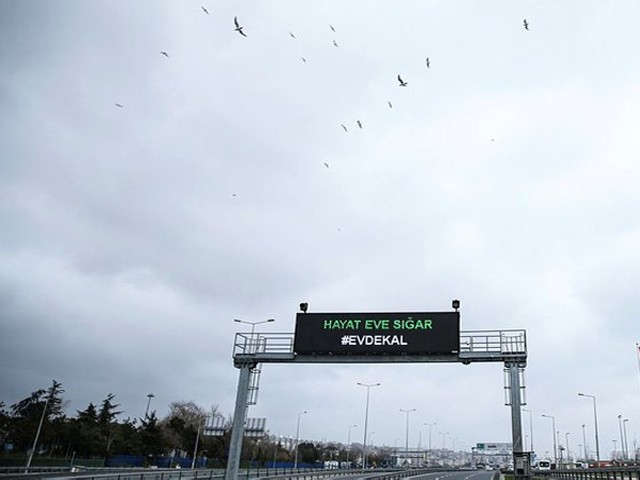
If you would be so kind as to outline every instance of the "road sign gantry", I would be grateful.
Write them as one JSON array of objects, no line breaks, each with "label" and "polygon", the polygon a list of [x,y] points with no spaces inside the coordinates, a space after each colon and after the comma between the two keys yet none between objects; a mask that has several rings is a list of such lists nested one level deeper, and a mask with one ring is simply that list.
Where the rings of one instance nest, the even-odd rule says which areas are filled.
[{"label": "road sign gantry", "polygon": [[[525,329],[459,331],[459,312],[451,312],[386,314],[297,314],[296,333],[237,333],[234,340],[233,355],[234,366],[240,370],[227,468],[225,480],[237,480],[252,372],[258,369],[260,363],[459,363],[467,365],[477,362],[502,362],[508,374],[507,378],[512,420],[513,454],[516,480],[530,479],[530,466],[528,462],[528,452],[523,451],[521,418],[522,392],[521,372],[525,369],[527,358],[527,342]],[[422,335],[412,330],[423,330]]]}]

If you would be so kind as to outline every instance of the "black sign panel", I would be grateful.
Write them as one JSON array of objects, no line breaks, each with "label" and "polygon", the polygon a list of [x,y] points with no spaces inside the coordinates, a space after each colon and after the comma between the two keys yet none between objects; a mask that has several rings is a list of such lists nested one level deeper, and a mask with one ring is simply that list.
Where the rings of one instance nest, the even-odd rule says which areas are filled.
[{"label": "black sign panel", "polygon": [[298,354],[341,355],[382,355],[387,354],[404,355],[453,354],[459,352],[460,333],[458,312],[434,312],[430,313],[411,312],[407,313],[297,313],[294,346],[294,352]]}]

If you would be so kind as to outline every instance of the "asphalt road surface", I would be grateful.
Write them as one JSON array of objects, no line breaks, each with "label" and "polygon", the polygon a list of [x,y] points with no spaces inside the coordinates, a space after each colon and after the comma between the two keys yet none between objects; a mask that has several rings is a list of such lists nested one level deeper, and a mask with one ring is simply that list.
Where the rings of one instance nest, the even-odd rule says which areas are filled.
[{"label": "asphalt road surface", "polygon": [[494,476],[498,471],[476,470],[475,471],[465,470],[461,471],[437,472],[424,474],[413,477],[407,477],[407,480],[411,479],[412,480],[493,480]]}]

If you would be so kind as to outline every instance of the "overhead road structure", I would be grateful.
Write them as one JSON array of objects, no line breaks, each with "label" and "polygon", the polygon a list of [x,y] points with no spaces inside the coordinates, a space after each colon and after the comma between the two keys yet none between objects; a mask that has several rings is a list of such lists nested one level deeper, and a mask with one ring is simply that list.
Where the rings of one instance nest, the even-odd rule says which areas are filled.
[{"label": "overhead road structure", "polygon": [[459,301],[453,300],[454,312],[346,313],[298,313],[294,333],[247,332],[235,334],[233,350],[233,363],[240,371],[225,480],[237,480],[250,389],[258,386],[251,384],[252,372],[257,371],[260,363],[337,363],[384,363],[388,364],[409,363],[460,363],[467,365],[478,362],[503,363],[506,374],[506,404],[511,407],[514,466],[515,480],[530,480],[530,452],[524,452],[522,439],[521,406],[525,403],[523,373],[527,360],[527,339],[525,329],[485,330],[460,331]]},{"label": "overhead road structure", "polygon": [[302,354],[294,352],[294,333],[236,333],[234,342],[233,355],[234,366],[240,368],[248,364],[271,363],[453,363],[470,364],[476,362],[488,362],[517,363],[522,367],[526,367],[527,355],[526,329],[506,329],[504,330],[477,330],[460,332],[460,348],[459,352],[418,355],[405,355],[383,354],[378,355],[364,354],[337,355],[315,354]]}]

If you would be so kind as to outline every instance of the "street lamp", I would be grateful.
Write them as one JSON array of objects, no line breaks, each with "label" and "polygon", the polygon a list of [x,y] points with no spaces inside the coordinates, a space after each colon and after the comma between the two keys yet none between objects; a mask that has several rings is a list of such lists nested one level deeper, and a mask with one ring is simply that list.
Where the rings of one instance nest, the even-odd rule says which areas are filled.
[{"label": "street lamp", "polygon": [[449,432],[437,432],[443,436],[442,442],[442,446],[443,452],[445,449],[445,439],[447,434],[448,436]]},{"label": "street lamp", "polygon": [[627,419],[623,419],[623,425],[624,439],[624,443],[625,459],[629,459],[629,452],[627,435],[626,424],[629,420],[628,417]]},{"label": "street lamp", "polygon": [[428,445],[427,456],[426,461],[427,459],[427,465],[429,465],[429,456],[431,449],[431,430],[432,426],[434,426],[438,424],[435,422],[433,423],[424,423],[425,426],[426,424],[429,428],[429,434],[428,439],[429,437]]},{"label": "street lamp", "polygon": [[617,416],[618,420],[619,428],[620,441],[621,447],[622,457],[624,460],[625,455],[624,440],[622,428],[622,415],[620,414]]},{"label": "street lamp", "polygon": [[294,467],[295,468],[297,468],[298,464],[298,451],[299,439],[300,425],[301,415],[308,413],[307,411],[303,411],[298,413],[297,418],[296,440],[295,452]]},{"label": "street lamp", "polygon": [[56,383],[55,380],[49,394],[46,399],[40,419],[38,427],[36,433],[31,451],[30,451],[26,466],[26,470],[25,473],[29,473],[29,471],[34,453],[37,448],[38,441],[42,428],[48,406],[50,400],[54,390]]},{"label": "street lamp", "polygon": [[554,459],[554,461],[557,465],[558,456],[557,455],[557,449],[556,432],[555,421],[555,417],[553,416],[542,414],[541,416],[546,418],[550,418],[552,421],[552,425],[553,433],[552,431],[553,439]]},{"label": "street lamp", "polygon": [[351,443],[350,439],[351,435],[351,429],[358,426],[355,424],[351,425],[349,425],[348,430],[347,452],[346,457],[346,461],[348,465],[349,460],[349,456],[351,447]]},{"label": "street lamp", "polygon": [[409,414],[412,412],[416,411],[415,407],[414,409],[410,409],[406,410],[404,409],[400,409],[398,410],[406,414],[405,440],[405,451],[406,459],[408,462],[409,438]]},{"label": "street lamp", "polygon": [[581,396],[591,398],[593,401],[594,418],[595,430],[596,452],[596,459],[599,463],[600,459],[599,441],[598,434],[597,410],[596,403],[596,396],[582,393],[578,393],[578,396]]},{"label": "street lamp", "polygon": [[357,385],[365,387],[367,391],[366,397],[365,410],[364,435],[363,436],[364,440],[363,453],[363,470],[367,469],[366,468],[367,458],[367,438],[368,418],[369,402],[370,390],[372,387],[376,387],[382,385],[379,382],[374,384],[368,384],[357,382]]},{"label": "street lamp", "polygon": [[150,405],[151,399],[155,397],[156,396],[152,393],[148,394],[147,393],[148,401],[145,413],[145,419],[149,418],[148,417],[148,413]]},{"label": "street lamp", "polygon": [[529,447],[530,453],[534,451],[533,435],[532,420],[532,411],[528,409],[523,408],[523,411],[527,412],[529,415],[530,438],[530,449]]},{"label": "street lamp", "polygon": [[208,417],[208,415],[204,415],[202,422],[199,422],[197,430],[197,434],[195,444],[193,457],[191,467],[192,470],[193,468],[194,470],[196,461],[198,448],[199,439],[200,435],[201,427],[203,427]]},{"label": "street lamp", "polygon": [[266,320],[253,322],[251,321],[247,321],[239,319],[234,319],[234,322],[246,324],[251,325],[250,340],[250,353],[254,353],[258,343],[254,341],[254,333],[256,325],[268,323],[275,322],[275,319],[271,318]]}]

